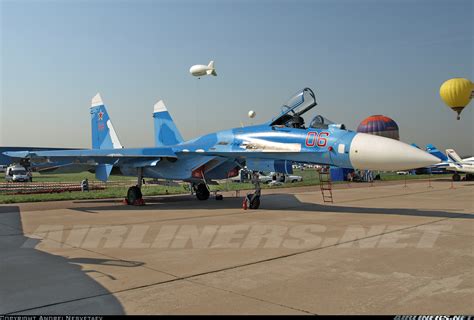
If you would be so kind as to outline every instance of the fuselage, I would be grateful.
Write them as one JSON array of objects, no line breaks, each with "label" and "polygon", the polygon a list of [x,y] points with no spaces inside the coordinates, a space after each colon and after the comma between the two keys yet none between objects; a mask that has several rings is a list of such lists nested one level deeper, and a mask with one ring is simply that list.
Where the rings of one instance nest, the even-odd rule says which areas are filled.
[{"label": "fuselage", "polygon": [[[147,177],[190,181],[202,179],[223,179],[229,177],[229,172],[235,172],[236,166],[242,165],[251,159],[255,162],[272,164],[275,161],[301,162],[350,168],[380,170],[395,170],[420,167],[434,163],[434,157],[418,149],[406,144],[395,140],[341,129],[336,126],[330,126],[322,129],[308,128],[304,129],[263,124],[253,126],[243,127],[207,134],[171,147],[179,159],[170,161],[165,159],[161,160],[156,166],[145,168],[143,174]],[[136,175],[136,169],[128,168],[124,164],[121,168],[124,175]]]},{"label": "fuselage", "polygon": [[449,163],[449,166],[445,168],[447,169],[446,170],[458,172],[463,173],[474,173],[474,158],[470,158],[466,159],[464,159],[460,162],[458,163]]},{"label": "fuselage", "polygon": [[211,68],[206,65],[195,65],[191,67],[189,71],[194,76],[203,76],[207,74],[207,70],[208,71],[213,69]]},{"label": "fuselage", "polygon": [[[322,164],[332,164],[344,167],[352,167],[349,158],[349,146],[356,133],[344,130],[324,129],[300,129],[284,127],[269,126],[265,124],[231,129],[205,135],[173,147],[176,152],[203,152],[216,154],[233,154],[262,159],[277,159]],[[334,144],[341,144],[337,156],[329,154],[328,150],[333,148]]]}]

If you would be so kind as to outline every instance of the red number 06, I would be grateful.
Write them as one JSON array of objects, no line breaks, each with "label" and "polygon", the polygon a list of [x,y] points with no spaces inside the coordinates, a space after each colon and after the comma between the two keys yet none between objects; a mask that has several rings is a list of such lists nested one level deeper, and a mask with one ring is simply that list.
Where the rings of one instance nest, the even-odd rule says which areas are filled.
[{"label": "red number 06", "polygon": [[327,138],[329,137],[329,133],[327,132],[321,132],[319,135],[318,132],[313,131],[309,132],[308,132],[306,137],[305,144],[308,147],[313,147],[317,144],[318,147],[325,147],[327,144]]}]

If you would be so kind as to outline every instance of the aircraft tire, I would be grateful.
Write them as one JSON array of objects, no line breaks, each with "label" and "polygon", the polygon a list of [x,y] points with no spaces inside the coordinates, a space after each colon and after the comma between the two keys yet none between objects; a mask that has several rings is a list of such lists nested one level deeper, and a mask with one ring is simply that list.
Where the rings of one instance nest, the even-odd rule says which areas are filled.
[{"label": "aircraft tire", "polygon": [[137,186],[133,186],[129,188],[127,194],[127,203],[130,205],[132,205],[138,201],[136,200],[141,200],[142,198],[142,194],[140,188],[137,187]]},{"label": "aircraft tire", "polygon": [[197,185],[196,191],[196,195],[197,199],[202,201],[206,200],[210,197],[210,193],[207,187],[204,183],[201,183]]},{"label": "aircraft tire", "polygon": [[461,180],[461,176],[457,173],[454,173],[452,177],[453,181],[459,181]]},{"label": "aircraft tire", "polygon": [[260,205],[260,196],[256,196],[255,198],[254,196],[254,199],[250,201],[250,205],[249,208],[252,209],[258,209]]},{"label": "aircraft tire", "polygon": [[466,174],[466,181],[473,181],[474,179],[474,174]]}]

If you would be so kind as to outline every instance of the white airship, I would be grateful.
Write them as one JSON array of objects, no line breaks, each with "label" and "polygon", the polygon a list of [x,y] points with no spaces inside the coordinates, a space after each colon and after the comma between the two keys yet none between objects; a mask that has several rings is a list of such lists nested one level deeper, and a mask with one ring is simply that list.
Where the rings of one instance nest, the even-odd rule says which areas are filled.
[{"label": "white airship", "polygon": [[214,61],[210,61],[208,65],[194,65],[190,68],[189,72],[194,76],[199,77],[207,75],[210,75],[217,76],[214,65]]}]

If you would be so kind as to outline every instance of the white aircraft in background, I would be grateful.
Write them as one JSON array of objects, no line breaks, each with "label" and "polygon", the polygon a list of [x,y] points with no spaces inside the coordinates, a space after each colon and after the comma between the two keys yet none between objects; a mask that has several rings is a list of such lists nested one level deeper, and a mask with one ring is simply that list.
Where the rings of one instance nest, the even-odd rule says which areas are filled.
[{"label": "white aircraft in background", "polygon": [[208,65],[194,65],[190,68],[189,72],[194,76],[199,77],[207,75],[210,75],[217,76],[217,74],[214,65],[214,61],[210,61]]},{"label": "white aircraft in background", "polygon": [[474,157],[467,158],[463,159],[452,149],[446,149],[446,155],[448,160],[439,165],[447,165],[444,169],[451,171],[455,171],[453,178],[454,181],[459,181],[461,178],[459,173],[466,173],[466,180],[474,180]]}]

